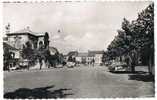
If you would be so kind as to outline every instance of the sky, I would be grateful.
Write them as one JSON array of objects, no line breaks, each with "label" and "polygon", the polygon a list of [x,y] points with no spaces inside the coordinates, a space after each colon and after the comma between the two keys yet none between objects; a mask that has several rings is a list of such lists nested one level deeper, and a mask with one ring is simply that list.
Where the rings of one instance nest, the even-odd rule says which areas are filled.
[{"label": "sky", "polygon": [[[3,29],[5,34],[5,27],[9,22],[11,26],[10,32],[14,32],[23,29],[29,26],[31,31],[40,33],[43,32],[48,32],[50,37],[50,46],[56,47],[61,53],[69,53],[67,52],[72,51],[76,50],[82,52],[90,50],[106,50],[111,41],[112,41],[117,34],[117,30],[121,28],[121,24],[123,20],[124,17],[129,20],[134,20],[136,19],[139,12],[140,12],[148,6],[151,2],[149,1],[133,1],[135,2],[127,1],[111,2],[108,1],[104,2],[60,2],[38,3],[4,3],[3,6]],[[60,32],[57,31],[60,30]]]}]

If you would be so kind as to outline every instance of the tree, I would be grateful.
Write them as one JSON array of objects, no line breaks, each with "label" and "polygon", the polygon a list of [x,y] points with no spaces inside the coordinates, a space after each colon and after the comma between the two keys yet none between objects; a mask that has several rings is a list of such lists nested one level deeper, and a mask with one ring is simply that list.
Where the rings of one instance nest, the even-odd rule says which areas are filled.
[{"label": "tree", "polygon": [[[144,10],[140,13],[138,15],[137,23],[139,24],[136,24],[140,27],[141,31],[140,30],[141,34],[139,34],[139,35],[141,39],[140,39],[141,41],[137,43],[141,46],[141,51],[145,51],[143,53],[143,55],[144,53],[147,58],[148,63],[147,61],[149,72],[151,75],[152,73],[152,66],[154,66],[154,5],[153,3],[151,4]],[[149,54],[148,52],[149,50]]]},{"label": "tree", "polygon": [[72,62],[73,61],[73,57],[71,56],[70,56],[67,58],[69,59],[67,60]]},{"label": "tree", "polygon": [[3,70],[9,70],[8,65],[9,67],[9,62],[12,58],[11,57],[11,53],[10,53],[8,48],[4,48],[3,58],[3,62],[4,66],[3,64]]},{"label": "tree", "polygon": [[46,49],[49,45],[49,36],[48,32],[46,32],[44,38],[44,43]]},{"label": "tree", "polygon": [[35,55],[34,57],[35,53],[33,49],[32,50],[32,46],[30,42],[29,41],[24,44],[26,45],[22,47],[24,47],[22,51],[22,57],[25,59],[27,59],[31,61],[34,61],[35,57]]},{"label": "tree", "polygon": [[[138,17],[137,19],[130,22],[125,18],[124,18],[122,23],[121,30],[117,30],[118,34],[110,44],[107,49],[107,52],[110,59],[114,59],[122,55],[132,54],[134,50],[135,55],[136,56],[132,58],[137,61],[138,61],[138,59],[137,54],[139,57],[139,54],[141,59],[142,57],[143,61],[143,62],[147,62],[148,68],[151,75],[152,66],[154,65],[154,4],[152,3],[144,10],[140,13],[139,12]],[[133,67],[132,69],[134,69]]]}]

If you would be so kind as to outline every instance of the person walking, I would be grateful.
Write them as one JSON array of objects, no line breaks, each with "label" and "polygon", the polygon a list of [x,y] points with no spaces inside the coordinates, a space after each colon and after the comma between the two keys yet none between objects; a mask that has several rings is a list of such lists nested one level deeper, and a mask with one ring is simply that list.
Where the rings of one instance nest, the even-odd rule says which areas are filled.
[{"label": "person walking", "polygon": [[135,51],[132,51],[131,54],[130,58],[131,60],[130,64],[131,62],[131,72],[135,72],[136,59]]},{"label": "person walking", "polygon": [[39,58],[40,70],[41,70],[43,64],[42,59],[42,57],[39,57]]},{"label": "person walking", "polygon": [[128,53],[125,60],[128,67],[131,72],[135,72],[135,61],[136,63],[135,59],[136,61],[135,54],[135,53],[131,51],[132,52]]},{"label": "person walking", "polygon": [[93,67],[94,67],[95,62],[94,57],[92,61]]}]

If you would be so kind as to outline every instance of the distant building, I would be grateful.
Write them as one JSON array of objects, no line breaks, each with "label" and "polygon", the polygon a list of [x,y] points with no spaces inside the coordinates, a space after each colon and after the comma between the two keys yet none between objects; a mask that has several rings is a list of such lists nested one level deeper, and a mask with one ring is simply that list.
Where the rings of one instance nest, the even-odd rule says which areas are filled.
[{"label": "distant building", "polygon": [[78,55],[78,51],[71,51],[66,55],[76,57]]},{"label": "distant building", "polygon": [[66,56],[66,60],[70,60],[75,59],[78,54],[78,51],[73,51],[69,52]]},{"label": "distant building", "polygon": [[74,58],[75,58],[75,59],[77,63],[90,64],[91,64],[93,60],[95,64],[99,65],[103,63],[102,60],[102,56],[103,58],[104,51],[103,50],[101,51],[92,51],[84,52],[72,51],[68,53],[68,57],[71,56]]},{"label": "distant building", "polygon": [[104,53],[103,49],[102,51],[88,51],[88,54],[92,56],[93,56],[94,60],[95,60],[95,64],[102,64],[103,62],[102,63],[102,58]]},{"label": "distant building", "polygon": [[56,55],[54,54],[59,53],[57,49],[54,47],[49,47],[49,50],[51,55]]},{"label": "distant building", "polygon": [[76,57],[76,60],[77,62],[85,64],[87,61],[88,53],[84,52],[81,52],[80,54],[80,51]]}]

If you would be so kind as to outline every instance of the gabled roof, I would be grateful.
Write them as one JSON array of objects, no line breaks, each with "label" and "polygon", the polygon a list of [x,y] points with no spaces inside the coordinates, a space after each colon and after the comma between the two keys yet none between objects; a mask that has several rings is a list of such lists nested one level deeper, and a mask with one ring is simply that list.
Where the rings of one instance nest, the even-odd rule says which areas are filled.
[{"label": "gabled roof", "polygon": [[78,54],[78,52],[76,51],[72,51],[67,54],[69,56],[77,56]]},{"label": "gabled roof", "polygon": [[11,46],[12,45],[6,44],[8,43],[3,42],[3,48],[5,48],[9,50],[20,50],[16,48]]},{"label": "gabled roof", "polygon": [[35,36],[39,37],[37,36],[44,36],[46,34],[44,33],[39,33],[31,31],[29,28],[24,28],[24,29],[17,31],[16,31],[12,33],[8,33],[7,35],[12,35],[17,34],[15,35],[27,34]]},{"label": "gabled roof", "polygon": [[58,52],[57,48],[53,47],[49,47],[49,50],[52,52],[57,53]]}]

